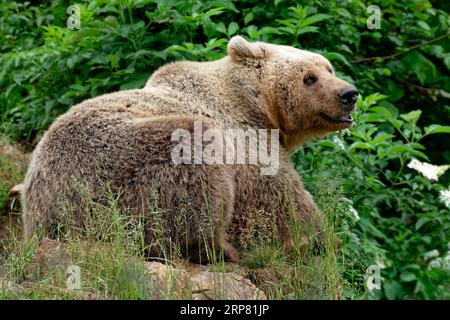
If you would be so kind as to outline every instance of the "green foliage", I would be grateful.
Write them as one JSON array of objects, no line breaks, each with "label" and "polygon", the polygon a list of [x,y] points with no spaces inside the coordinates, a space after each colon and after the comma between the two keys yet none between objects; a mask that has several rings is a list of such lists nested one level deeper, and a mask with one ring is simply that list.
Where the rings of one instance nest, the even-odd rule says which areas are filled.
[{"label": "green foliage", "polygon": [[[337,0],[331,1],[306,0],[301,2],[284,0],[264,1],[251,0],[193,1],[169,0],[79,0],[81,11],[81,30],[69,30],[66,26],[68,1],[54,0],[38,5],[7,0],[0,5],[0,131],[13,139],[34,145],[55,118],[74,104],[90,97],[117,90],[141,87],[153,71],[164,63],[176,60],[210,60],[222,57],[229,38],[238,33],[250,39],[290,45],[324,54],[334,65],[338,76],[356,85],[364,98],[358,101],[357,125],[346,132],[333,135],[322,141],[310,144],[293,158],[307,185],[324,208],[329,198],[321,196],[324,188],[316,183],[321,179],[337,183],[336,189],[342,190],[341,200],[336,206],[343,245],[341,259],[344,277],[351,284],[345,293],[346,297],[401,298],[449,298],[449,271],[445,267],[449,228],[449,211],[439,199],[439,192],[449,187],[450,175],[443,175],[438,182],[429,180],[407,166],[413,158],[440,165],[450,163],[450,151],[448,147],[450,80],[449,8],[444,2],[420,0],[388,0],[378,4],[382,12],[381,29],[370,30],[366,26],[368,15],[365,2]],[[382,263],[383,290],[370,293],[365,290],[364,275],[367,266]],[[426,258],[431,250],[438,250],[438,257]]]},{"label": "green foliage", "polygon": [[450,276],[448,265],[433,266],[426,257],[426,253],[436,249],[448,261],[450,218],[449,210],[439,200],[439,192],[445,190],[444,186],[421,175],[407,166],[413,158],[428,159],[421,141],[430,134],[449,132],[450,126],[432,125],[423,129],[416,125],[421,115],[421,110],[412,111],[398,116],[396,112],[380,105],[387,97],[382,95],[374,94],[358,100],[358,110],[355,115],[355,119],[359,124],[346,132],[335,134],[328,139],[310,144],[294,156],[299,172],[306,173],[307,184],[313,186],[318,176],[326,176],[331,182],[336,175],[344,178],[342,185],[345,196],[341,201],[348,210],[341,210],[342,214],[341,235],[344,242],[342,259],[346,261],[344,273],[352,284],[371,265],[376,264],[385,265],[381,272],[383,279],[383,291],[373,291],[368,297],[395,299],[415,298],[420,297],[428,299],[449,298]]}]

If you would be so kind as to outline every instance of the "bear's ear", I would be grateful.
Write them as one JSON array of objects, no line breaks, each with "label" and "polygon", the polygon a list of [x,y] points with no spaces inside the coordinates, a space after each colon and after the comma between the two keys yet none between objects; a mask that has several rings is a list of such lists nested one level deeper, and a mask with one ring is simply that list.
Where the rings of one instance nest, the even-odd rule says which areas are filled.
[{"label": "bear's ear", "polygon": [[266,57],[266,50],[263,43],[255,43],[249,42],[240,36],[234,36],[229,42],[227,47],[227,51],[233,61],[237,63],[250,64],[254,64],[258,60],[260,60]]}]

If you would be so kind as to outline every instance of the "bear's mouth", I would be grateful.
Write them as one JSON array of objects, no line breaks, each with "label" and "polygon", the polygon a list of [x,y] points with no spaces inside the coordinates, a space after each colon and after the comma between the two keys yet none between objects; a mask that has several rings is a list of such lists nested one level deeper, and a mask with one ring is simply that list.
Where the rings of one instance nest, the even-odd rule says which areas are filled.
[{"label": "bear's mouth", "polygon": [[334,117],[328,115],[324,113],[320,112],[319,115],[324,119],[330,122],[348,125],[351,125],[355,122],[350,114],[342,116]]}]

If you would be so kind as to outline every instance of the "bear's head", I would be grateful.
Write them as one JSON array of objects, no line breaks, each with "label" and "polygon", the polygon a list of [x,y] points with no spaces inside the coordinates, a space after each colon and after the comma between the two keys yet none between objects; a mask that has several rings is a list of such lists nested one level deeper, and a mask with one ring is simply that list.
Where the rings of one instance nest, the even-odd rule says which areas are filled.
[{"label": "bear's head", "polygon": [[230,40],[227,49],[232,62],[237,68],[242,68],[242,74],[258,72],[256,85],[264,98],[266,105],[268,117],[273,127],[279,128],[283,144],[291,152],[306,140],[317,137],[322,137],[328,132],[344,129],[353,125],[353,120],[350,113],[354,111],[358,92],[353,86],[337,77],[330,62],[321,55],[287,46],[277,45],[259,42],[249,42],[239,36],[235,36]]}]

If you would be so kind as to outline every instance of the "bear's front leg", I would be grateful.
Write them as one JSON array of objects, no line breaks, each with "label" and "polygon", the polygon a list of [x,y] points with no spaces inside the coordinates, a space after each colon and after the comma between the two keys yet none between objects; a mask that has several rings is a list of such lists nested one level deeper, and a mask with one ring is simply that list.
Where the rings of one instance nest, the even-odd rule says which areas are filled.
[{"label": "bear's front leg", "polygon": [[[323,214],[314,201],[312,196],[305,188],[298,174],[294,168],[290,160],[286,160],[286,172],[281,174],[284,175],[279,178],[282,182],[286,181],[286,189],[285,198],[290,200],[286,201],[286,206],[280,210],[280,221],[286,223],[280,223],[278,228],[285,247],[295,249],[297,248],[304,252],[310,250],[316,253],[320,252],[325,247],[327,247],[327,240],[324,230],[328,225]],[[328,243],[334,246],[335,251],[339,250],[341,246],[341,242],[336,235],[331,235],[331,239]]]},{"label": "bear's front leg", "polygon": [[286,181],[285,207],[280,210],[280,220],[285,223],[280,223],[279,228],[285,247],[305,251],[309,248],[321,246],[323,242],[323,232],[324,222],[322,213],[315,203],[310,193],[305,188],[297,173],[289,161],[285,166],[289,166],[288,171],[282,179],[282,181]]},{"label": "bear's front leg", "polygon": [[242,247],[249,247],[254,243],[269,242],[279,238],[286,247],[306,247],[309,242],[320,238],[322,225],[322,215],[309,193],[304,187],[297,173],[293,167],[286,152],[280,150],[278,171],[273,175],[262,175],[259,165],[250,165],[238,166],[236,174],[235,211],[232,224],[232,242],[236,245]]}]

